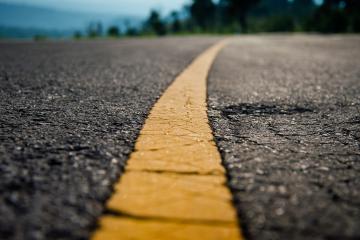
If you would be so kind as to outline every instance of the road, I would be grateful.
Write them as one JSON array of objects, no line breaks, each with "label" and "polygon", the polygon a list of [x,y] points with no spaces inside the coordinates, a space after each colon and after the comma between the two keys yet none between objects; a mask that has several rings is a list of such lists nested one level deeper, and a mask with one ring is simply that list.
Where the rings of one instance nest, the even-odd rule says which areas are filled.
[{"label": "road", "polygon": [[[198,55],[219,41],[221,37],[189,37],[183,38],[144,39],[112,41],[44,42],[0,42],[0,239],[88,239],[97,226],[107,200],[111,197],[114,183],[123,175],[126,163],[151,109],[170,84]],[[217,57],[208,75],[208,114],[215,139],[222,158],[242,230],[247,239],[360,239],[360,174],[360,36],[259,35],[233,38]]]}]

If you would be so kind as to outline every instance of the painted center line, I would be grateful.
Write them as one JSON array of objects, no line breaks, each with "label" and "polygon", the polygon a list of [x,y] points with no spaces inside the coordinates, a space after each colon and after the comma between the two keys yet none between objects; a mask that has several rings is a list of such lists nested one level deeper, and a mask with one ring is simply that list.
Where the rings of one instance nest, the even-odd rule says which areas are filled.
[{"label": "painted center line", "polygon": [[239,240],[243,239],[238,223],[235,210],[232,204],[232,197],[226,185],[225,172],[221,164],[221,158],[213,139],[212,131],[208,123],[206,98],[207,94],[206,87],[208,73],[213,62],[219,51],[225,46],[227,42],[223,41],[208,49],[194,60],[174,81],[155,105],[146,121],[144,126],[136,143],[134,151],[129,158],[125,173],[115,187],[115,192],[106,205],[108,212],[99,219],[99,227],[93,236],[93,240],[123,240],[127,239],[150,240],[154,239],[161,240],[165,239],[180,240]]}]

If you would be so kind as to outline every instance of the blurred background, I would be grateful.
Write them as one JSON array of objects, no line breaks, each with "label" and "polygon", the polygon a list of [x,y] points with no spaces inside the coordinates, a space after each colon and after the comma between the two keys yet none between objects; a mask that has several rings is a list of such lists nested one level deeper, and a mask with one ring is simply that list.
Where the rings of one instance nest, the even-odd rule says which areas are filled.
[{"label": "blurred background", "polygon": [[141,36],[187,35],[192,34],[237,34],[271,32],[307,32],[330,33],[349,33],[360,32],[360,0],[216,0],[88,0],[0,0],[0,38],[16,38],[40,40],[45,39],[64,39],[111,38]]}]

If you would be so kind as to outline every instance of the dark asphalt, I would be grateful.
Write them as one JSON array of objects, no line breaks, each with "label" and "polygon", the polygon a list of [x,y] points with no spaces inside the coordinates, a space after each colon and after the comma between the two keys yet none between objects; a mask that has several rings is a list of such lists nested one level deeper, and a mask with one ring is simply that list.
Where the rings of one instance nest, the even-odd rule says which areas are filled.
[{"label": "dark asphalt", "polygon": [[[0,239],[29,240],[88,239],[89,233],[96,225],[96,219],[102,213],[105,200],[110,196],[112,185],[122,173],[125,163],[148,112],[161,94],[171,82],[195,57],[219,38],[199,37],[109,41],[52,42],[28,43],[0,43]],[[210,121],[229,176],[229,182],[244,230],[249,239],[341,239],[360,239],[360,36],[272,36],[264,35],[238,38],[221,52],[209,75],[209,111]]]},{"label": "dark asphalt", "polygon": [[249,36],[239,39],[224,50],[217,59],[211,72],[209,80],[209,114],[219,148],[229,175],[229,182],[243,226],[249,239],[327,239],[331,240],[360,239],[360,36],[332,36],[328,37],[312,36],[271,36],[253,37]]},{"label": "dark asphalt", "polygon": [[151,107],[173,79],[200,53],[217,40],[213,38],[171,38],[173,39],[145,40],[97,41],[45,43],[0,43],[0,210],[0,239],[32,240],[87,239],[91,230],[95,227],[97,217],[102,213],[104,201],[111,195],[111,186],[122,172],[127,157],[131,151],[140,129]]}]

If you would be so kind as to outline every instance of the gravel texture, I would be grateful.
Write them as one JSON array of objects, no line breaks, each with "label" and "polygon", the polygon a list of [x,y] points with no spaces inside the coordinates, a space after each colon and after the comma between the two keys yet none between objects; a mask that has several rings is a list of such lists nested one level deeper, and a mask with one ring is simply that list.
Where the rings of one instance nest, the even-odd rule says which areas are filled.
[{"label": "gravel texture", "polygon": [[273,36],[265,35],[238,38],[220,54],[213,67],[209,79],[209,114],[217,143],[228,171],[229,182],[244,230],[249,239],[360,239],[360,60],[360,36]]}]

